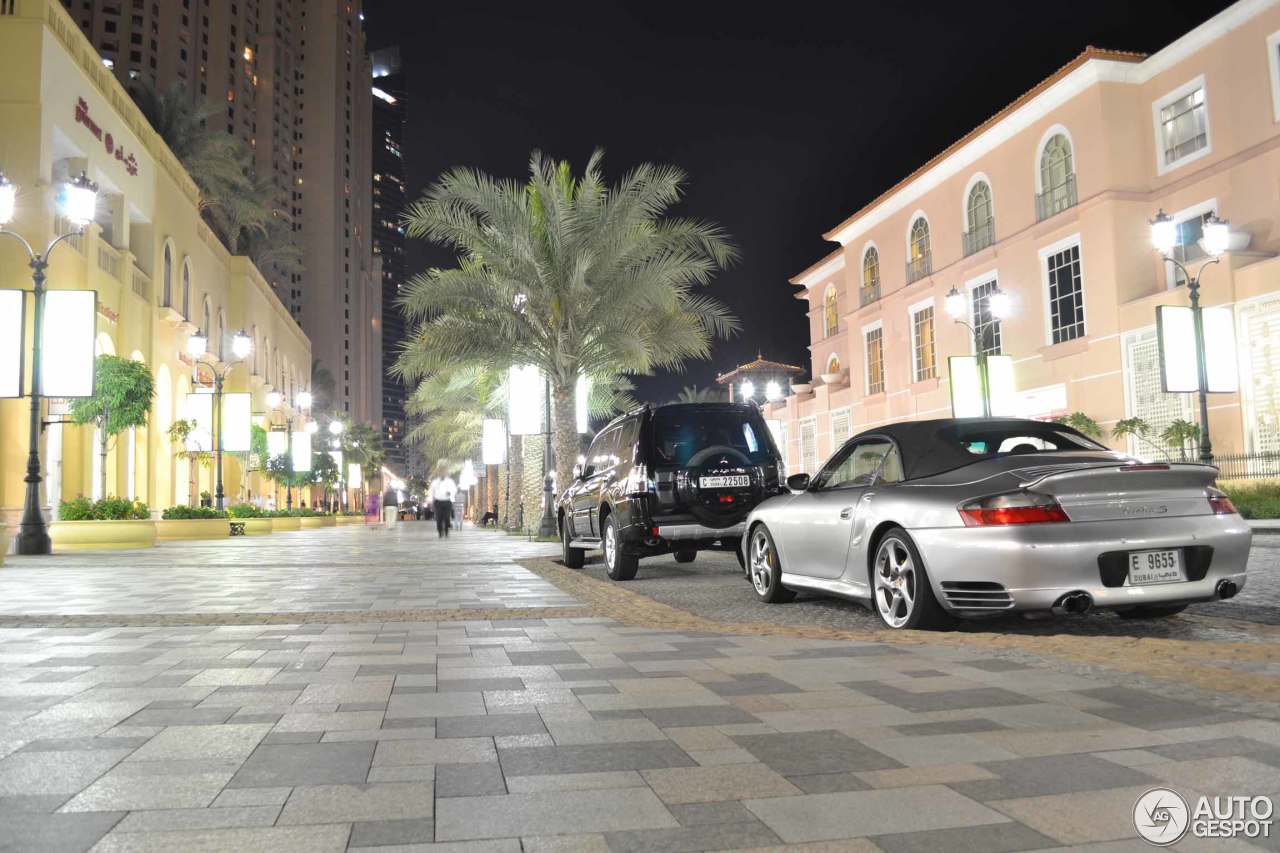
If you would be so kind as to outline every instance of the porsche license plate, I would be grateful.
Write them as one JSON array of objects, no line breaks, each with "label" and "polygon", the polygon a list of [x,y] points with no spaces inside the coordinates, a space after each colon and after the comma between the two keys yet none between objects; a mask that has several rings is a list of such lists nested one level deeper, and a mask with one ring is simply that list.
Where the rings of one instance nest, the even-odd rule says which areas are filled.
[{"label": "porsche license plate", "polygon": [[742,475],[734,475],[732,476],[705,476],[699,478],[699,484],[700,488],[725,488],[746,487],[750,485],[750,480],[748,476]]},{"label": "porsche license plate", "polygon": [[1158,550],[1152,551],[1133,552],[1129,554],[1129,570],[1128,577],[1130,585],[1156,584],[1178,582],[1185,580],[1182,568],[1181,554],[1179,550]]}]

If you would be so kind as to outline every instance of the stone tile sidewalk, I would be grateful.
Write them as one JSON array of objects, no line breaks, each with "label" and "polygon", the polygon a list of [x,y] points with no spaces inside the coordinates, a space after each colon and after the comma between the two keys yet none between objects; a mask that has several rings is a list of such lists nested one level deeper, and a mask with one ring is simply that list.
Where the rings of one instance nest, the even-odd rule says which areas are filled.
[{"label": "stone tile sidewalk", "polygon": [[[1151,787],[1169,784],[1185,796],[1280,793],[1280,722],[1215,703],[1169,699],[1116,675],[1085,676],[960,644],[838,641],[629,625],[604,616],[533,618],[523,609],[517,619],[358,620],[257,624],[132,625],[2,628],[0,637],[0,850],[446,851],[450,853],[602,851],[792,850],[803,851],[1002,851],[1048,849],[1144,850],[1131,822],[1134,800]],[[308,540],[322,545],[271,551],[262,563],[263,582],[224,555],[174,568],[189,584],[199,570],[235,589],[253,588],[246,602],[381,601],[330,587],[351,584],[405,589],[417,569],[435,589],[474,589],[498,565],[510,578],[490,587],[500,603],[563,594],[501,557],[526,544],[482,533],[441,543],[410,529],[394,540],[370,531],[337,529]],[[15,570],[50,595],[62,575],[90,582],[112,598],[114,613],[157,613],[147,585],[165,582],[161,557],[141,560],[66,558]],[[159,588],[169,607],[185,599],[195,622],[206,594]],[[0,573],[0,597],[22,593],[8,567]],[[365,553],[364,565],[334,555]],[[1212,849],[1256,849],[1235,841]]]}]

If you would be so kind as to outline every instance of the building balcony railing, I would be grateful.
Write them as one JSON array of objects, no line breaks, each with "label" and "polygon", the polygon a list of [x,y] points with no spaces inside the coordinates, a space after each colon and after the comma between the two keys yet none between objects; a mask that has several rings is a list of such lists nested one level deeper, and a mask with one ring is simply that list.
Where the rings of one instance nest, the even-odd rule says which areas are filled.
[{"label": "building balcony railing", "polygon": [[[54,223],[54,233],[57,235],[72,233],[76,231],[77,227],[70,222],[65,216],[60,214],[55,216]],[[84,240],[82,236],[74,236],[65,241],[70,245],[78,252],[84,255]]]},{"label": "building balcony railing", "polygon": [[133,293],[144,300],[150,303],[152,283],[150,277],[135,267],[132,271],[131,284]]},{"label": "building balcony railing", "polygon": [[121,281],[121,255],[116,249],[103,241],[99,241],[98,246],[98,268],[118,281]]},{"label": "building balcony railing", "polygon": [[1073,172],[1063,183],[1048,189],[1036,196],[1037,221],[1042,221],[1077,204],[1077,193],[1075,176]]},{"label": "building balcony railing", "polygon": [[975,226],[966,231],[962,235],[964,253],[966,257],[984,249],[994,244],[995,240],[994,218],[990,218],[984,224]]},{"label": "building balcony railing", "polygon": [[869,286],[863,286],[860,291],[860,305],[865,306],[879,299],[881,289],[879,280]]},{"label": "building balcony railing", "polygon": [[909,285],[931,274],[932,270],[931,257],[931,252],[918,257],[910,259],[906,265],[906,278]]}]

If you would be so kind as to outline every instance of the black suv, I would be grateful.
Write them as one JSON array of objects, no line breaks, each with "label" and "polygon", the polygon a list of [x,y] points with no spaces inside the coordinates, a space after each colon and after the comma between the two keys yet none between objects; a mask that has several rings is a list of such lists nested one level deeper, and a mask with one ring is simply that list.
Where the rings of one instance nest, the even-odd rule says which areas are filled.
[{"label": "black suv", "polygon": [[700,549],[735,550],[741,563],[740,543],[746,516],[758,503],[782,491],[783,463],[760,411],[754,404],[700,403],[647,407],[614,419],[596,436],[574,480],[559,498],[557,512],[565,566],[580,569],[587,549],[603,548],[608,576],[617,581],[634,579],[640,558],[674,552],[677,562],[691,563]]}]

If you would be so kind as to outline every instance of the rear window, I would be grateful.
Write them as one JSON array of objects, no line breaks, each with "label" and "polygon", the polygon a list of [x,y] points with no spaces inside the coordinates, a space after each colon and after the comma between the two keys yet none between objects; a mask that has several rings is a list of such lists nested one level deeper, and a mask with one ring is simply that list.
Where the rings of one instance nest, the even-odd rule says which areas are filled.
[{"label": "rear window", "polygon": [[979,457],[1071,451],[1092,451],[1105,450],[1105,447],[1079,434],[1058,428],[1054,425],[1046,423],[1042,428],[1023,424],[1016,427],[973,427],[959,429],[954,437],[965,451]]},{"label": "rear window", "polygon": [[771,442],[763,423],[752,419],[748,414],[734,410],[715,411],[704,410],[672,411],[658,411],[653,418],[655,460],[658,465],[684,466],[699,452],[713,446],[727,446],[740,452],[754,464],[763,464],[772,461]]}]

